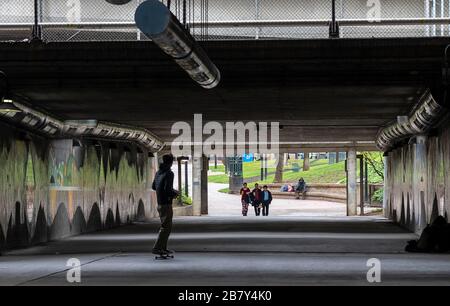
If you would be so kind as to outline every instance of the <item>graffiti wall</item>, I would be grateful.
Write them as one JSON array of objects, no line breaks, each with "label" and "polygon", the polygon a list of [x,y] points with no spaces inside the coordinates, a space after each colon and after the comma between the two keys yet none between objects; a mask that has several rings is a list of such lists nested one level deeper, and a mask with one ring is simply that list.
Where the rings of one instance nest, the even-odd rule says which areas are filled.
[{"label": "graffiti wall", "polygon": [[395,220],[412,231],[421,232],[426,225],[430,223],[439,215],[448,218],[450,210],[450,128],[445,126],[437,136],[420,137],[406,145],[391,152],[386,159],[387,173],[385,198],[387,216]]},{"label": "graffiti wall", "polygon": [[137,220],[143,220],[157,216],[154,194],[151,190],[151,183],[155,173],[157,160],[148,153],[132,145],[68,139],[58,140],[46,140],[33,135],[25,134],[8,126],[2,125],[0,137],[0,248],[7,248],[25,246],[87,232],[110,228]]}]

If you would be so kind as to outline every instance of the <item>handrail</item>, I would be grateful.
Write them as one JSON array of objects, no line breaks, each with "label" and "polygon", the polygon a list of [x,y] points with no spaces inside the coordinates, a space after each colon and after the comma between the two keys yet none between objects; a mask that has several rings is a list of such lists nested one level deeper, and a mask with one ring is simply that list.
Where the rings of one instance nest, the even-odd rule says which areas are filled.
[{"label": "handrail", "polygon": [[[327,26],[331,20],[323,19],[310,19],[308,20],[235,20],[209,21],[207,24],[209,28],[240,27],[286,27],[303,26],[307,27],[314,26]],[[395,18],[383,19],[376,21],[372,21],[368,19],[338,19],[339,26],[402,26],[425,25],[450,25],[450,17],[444,17],[442,18]],[[40,22],[39,25],[46,28],[87,28],[110,29],[121,29],[126,28],[137,29],[134,22],[122,21],[124,22]],[[31,22],[24,22],[20,23],[0,23],[0,29],[29,28],[35,25]],[[202,22],[188,22],[187,26],[194,28],[204,26]]]}]

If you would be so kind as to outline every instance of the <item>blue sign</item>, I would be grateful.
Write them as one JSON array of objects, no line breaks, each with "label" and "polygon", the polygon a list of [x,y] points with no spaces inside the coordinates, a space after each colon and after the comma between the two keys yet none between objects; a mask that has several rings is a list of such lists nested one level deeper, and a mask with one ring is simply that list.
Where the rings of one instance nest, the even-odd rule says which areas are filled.
[{"label": "blue sign", "polygon": [[244,163],[253,162],[254,160],[254,155],[252,154],[244,154],[243,157],[243,161]]}]

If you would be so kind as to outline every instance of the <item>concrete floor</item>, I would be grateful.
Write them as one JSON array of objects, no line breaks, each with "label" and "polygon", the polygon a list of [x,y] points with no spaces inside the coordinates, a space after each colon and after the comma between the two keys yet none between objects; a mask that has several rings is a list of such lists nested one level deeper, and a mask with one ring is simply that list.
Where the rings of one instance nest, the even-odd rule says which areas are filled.
[{"label": "concrete floor", "polygon": [[371,217],[358,218],[296,217],[273,217],[262,219],[253,218],[247,219],[231,217],[203,217],[198,218],[176,218],[170,247],[177,251],[176,259],[168,261],[155,261],[150,251],[156,235],[157,223],[136,224],[108,231],[75,237],[27,249],[12,251],[0,257],[0,285],[72,285],[66,282],[66,261],[71,258],[78,258],[81,262],[81,285],[233,285],[237,286],[260,285],[319,285],[326,284],[349,285],[367,285],[366,274],[369,269],[366,265],[369,258],[378,258],[382,262],[382,285],[415,284],[435,285],[450,284],[450,254],[441,255],[429,254],[405,254],[403,249],[407,240],[416,237],[385,220]]}]

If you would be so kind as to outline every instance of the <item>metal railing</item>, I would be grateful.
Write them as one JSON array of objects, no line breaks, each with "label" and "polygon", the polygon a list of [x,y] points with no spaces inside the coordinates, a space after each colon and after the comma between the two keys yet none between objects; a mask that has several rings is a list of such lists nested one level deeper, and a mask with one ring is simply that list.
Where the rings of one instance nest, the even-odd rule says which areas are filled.
[{"label": "metal railing", "polygon": [[[335,0],[335,10],[333,15],[331,0],[207,0],[207,23],[201,18],[200,0],[186,0],[190,9],[187,18],[180,7],[175,5],[177,0],[172,0],[171,10],[181,20],[186,20],[186,25],[197,39],[223,40],[232,39],[304,39],[327,38],[331,37],[330,29],[334,15],[340,38],[370,38],[450,36],[450,0]],[[113,41],[148,40],[135,26],[133,18],[135,9],[144,0],[132,0],[129,4],[118,6],[109,4],[103,0],[37,0],[37,8],[34,0],[2,0],[0,4],[0,40],[5,41],[29,40],[36,35],[46,41]],[[184,0],[177,1],[182,4]]]}]

